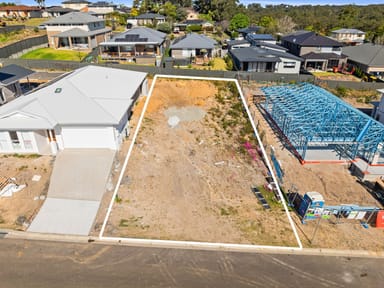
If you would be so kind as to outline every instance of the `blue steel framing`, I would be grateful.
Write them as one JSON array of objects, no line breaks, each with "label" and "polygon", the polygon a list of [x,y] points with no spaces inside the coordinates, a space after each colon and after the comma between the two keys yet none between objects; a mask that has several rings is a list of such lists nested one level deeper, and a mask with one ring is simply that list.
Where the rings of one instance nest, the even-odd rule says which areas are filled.
[{"label": "blue steel framing", "polygon": [[359,157],[371,164],[376,153],[382,158],[384,154],[384,125],[368,116],[360,111],[350,106],[331,93],[317,86],[307,83],[301,83],[299,84],[285,85],[266,87],[261,88],[266,97],[266,101],[262,106],[284,134],[301,158],[305,160],[306,152],[309,147],[321,147],[330,145],[342,155],[351,159]]}]

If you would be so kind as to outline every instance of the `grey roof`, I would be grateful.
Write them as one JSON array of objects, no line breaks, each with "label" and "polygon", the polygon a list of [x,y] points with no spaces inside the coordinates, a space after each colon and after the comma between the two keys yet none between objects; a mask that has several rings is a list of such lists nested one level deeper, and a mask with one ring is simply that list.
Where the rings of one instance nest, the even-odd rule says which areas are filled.
[{"label": "grey roof", "polygon": [[243,40],[231,40],[227,42],[228,46],[232,46],[237,45],[246,44],[248,43],[250,45],[249,41],[245,39],[241,39]]},{"label": "grey roof", "polygon": [[156,30],[149,28],[141,26],[140,27],[136,27],[114,36],[113,38],[106,42],[100,43],[103,45],[107,45],[112,43],[110,42],[121,43],[121,44],[128,43],[155,43],[160,44],[164,42],[166,37],[166,34]]},{"label": "grey roof", "polygon": [[55,18],[49,20],[44,23],[45,25],[60,24],[84,24],[103,21],[105,20],[103,20],[89,14],[90,13],[76,12],[71,12]]},{"label": "grey roof", "polygon": [[276,41],[276,39],[270,34],[249,34],[246,36],[251,42],[252,40],[257,41],[268,41],[272,40]]},{"label": "grey roof", "polygon": [[212,49],[215,47],[216,41],[204,35],[200,34],[192,33],[190,33],[175,39],[170,46],[170,49]]},{"label": "grey roof", "polygon": [[84,0],[67,0],[60,3],[65,4],[76,4],[83,3],[87,4],[91,3],[91,2]]},{"label": "grey roof", "polygon": [[286,36],[282,37],[282,41],[284,41],[294,43],[298,45],[309,47],[315,47],[319,46],[323,47],[324,46],[329,47],[327,46],[334,47],[341,47],[344,45],[343,44],[339,42],[328,37],[323,36],[311,31],[297,31]]},{"label": "grey roof", "polygon": [[148,13],[143,13],[145,14],[141,14],[136,17],[136,19],[165,19],[165,16],[161,15],[162,14]]},{"label": "grey roof", "polygon": [[349,59],[355,62],[363,64],[369,66],[379,66],[384,67],[384,45],[380,45],[369,43],[365,43],[367,44],[363,44],[356,46],[349,46],[343,47],[343,53],[348,56]]},{"label": "grey roof", "polygon": [[351,29],[341,28],[343,29],[333,30],[332,33],[343,34],[364,34],[366,33],[362,31],[357,29]]},{"label": "grey roof", "polygon": [[89,7],[117,7],[117,5],[109,2],[103,1],[97,1],[99,2],[91,3],[87,6]]},{"label": "grey roof", "polygon": [[322,59],[326,60],[331,59],[342,59],[347,58],[347,56],[343,54],[340,55],[335,53],[319,53],[311,52],[300,56],[305,59]]},{"label": "grey roof", "polygon": [[264,47],[272,49],[284,51],[288,51],[288,49],[279,45],[266,42],[262,41],[254,41],[253,44],[253,46],[260,47],[264,48]]},{"label": "grey roof", "polygon": [[0,69],[0,85],[4,85],[5,86],[13,83],[34,73],[36,73],[33,71],[25,68],[14,64],[11,64]]},{"label": "grey roof", "polygon": [[78,28],[73,28],[57,34],[53,35],[53,37],[86,37],[101,34],[110,32],[111,30],[110,28],[106,28],[90,31],[86,31],[82,29]]},{"label": "grey roof", "polygon": [[200,19],[188,19],[184,21],[183,20],[183,24],[190,25],[201,25],[207,22],[206,20]]},{"label": "grey roof", "polygon": [[241,62],[281,62],[281,58],[294,59],[292,60],[302,61],[301,58],[285,52],[276,51],[268,49],[257,47],[247,47],[231,50],[230,53]]},{"label": "grey roof", "polygon": [[250,27],[243,28],[236,30],[240,33],[247,34],[251,33],[255,33],[259,31],[261,28],[261,26],[248,26]]},{"label": "grey roof", "polygon": [[76,10],[70,8],[66,8],[59,6],[53,6],[45,9],[46,12],[55,13],[64,13],[75,12]]},{"label": "grey roof", "polygon": [[5,129],[9,130],[18,129],[47,129],[52,128],[58,125],[87,126],[97,125],[102,126],[106,126],[117,125],[134,101],[133,96],[140,85],[146,77],[146,73],[110,68],[95,66],[87,66],[78,69],[66,75],[62,78],[47,85],[24,96],[19,97],[12,101],[0,107],[0,129]]}]

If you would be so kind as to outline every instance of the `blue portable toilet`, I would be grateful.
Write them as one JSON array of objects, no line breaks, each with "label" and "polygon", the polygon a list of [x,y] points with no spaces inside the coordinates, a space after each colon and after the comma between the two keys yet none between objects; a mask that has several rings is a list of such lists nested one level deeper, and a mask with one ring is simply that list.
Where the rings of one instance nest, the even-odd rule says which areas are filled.
[{"label": "blue portable toilet", "polygon": [[312,220],[321,217],[323,210],[324,203],[324,199],[322,195],[318,192],[312,191],[313,192],[308,192],[304,195],[303,200],[299,208],[299,214],[302,218],[302,222],[305,223],[305,220]]}]

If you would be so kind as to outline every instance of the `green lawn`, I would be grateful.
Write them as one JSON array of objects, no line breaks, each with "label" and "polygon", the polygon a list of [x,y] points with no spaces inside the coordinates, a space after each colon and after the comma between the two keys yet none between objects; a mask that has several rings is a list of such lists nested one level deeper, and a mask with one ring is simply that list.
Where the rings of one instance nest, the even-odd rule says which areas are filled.
[{"label": "green lawn", "polygon": [[213,67],[212,65],[213,70],[225,70],[223,71],[227,70],[226,68],[226,64],[224,60],[224,59],[217,57],[213,59]]},{"label": "green lawn", "polygon": [[20,57],[22,59],[36,59],[57,60],[78,61],[79,61],[84,58],[87,54],[88,53],[83,52],[67,50],[58,50],[51,48],[41,48],[29,52],[25,54]]}]

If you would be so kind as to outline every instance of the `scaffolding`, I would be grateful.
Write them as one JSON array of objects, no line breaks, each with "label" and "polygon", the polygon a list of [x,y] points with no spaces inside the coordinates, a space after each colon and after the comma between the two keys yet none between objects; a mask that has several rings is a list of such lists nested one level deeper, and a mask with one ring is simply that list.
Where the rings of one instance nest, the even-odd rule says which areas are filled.
[{"label": "scaffolding", "polygon": [[261,106],[277,129],[288,146],[294,149],[294,154],[301,160],[306,160],[307,149],[332,149],[341,157],[349,159],[362,158],[370,164],[377,164],[384,160],[384,125],[344,102],[331,93],[317,86],[307,83],[300,83],[266,87],[261,88],[266,97],[265,101]]}]

